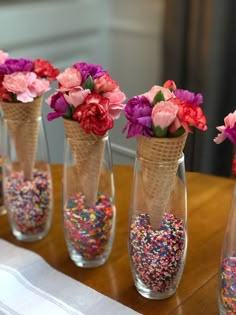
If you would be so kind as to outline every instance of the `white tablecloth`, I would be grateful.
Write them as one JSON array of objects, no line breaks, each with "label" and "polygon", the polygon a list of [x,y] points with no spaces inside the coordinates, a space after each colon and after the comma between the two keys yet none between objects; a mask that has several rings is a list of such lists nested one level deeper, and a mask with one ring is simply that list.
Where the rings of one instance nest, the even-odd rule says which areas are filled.
[{"label": "white tablecloth", "polygon": [[38,255],[28,250],[20,248],[0,239],[0,315],[6,314],[13,315],[74,315],[137,315],[140,314],[127,307],[107,297],[77,281],[57,271],[50,266]]}]

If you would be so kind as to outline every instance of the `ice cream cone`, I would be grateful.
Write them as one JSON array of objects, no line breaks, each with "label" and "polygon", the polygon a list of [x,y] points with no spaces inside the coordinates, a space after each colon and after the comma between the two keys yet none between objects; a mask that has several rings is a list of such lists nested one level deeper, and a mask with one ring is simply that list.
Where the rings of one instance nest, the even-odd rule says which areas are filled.
[{"label": "ice cream cone", "polygon": [[104,137],[91,134],[86,134],[84,130],[80,126],[78,122],[72,120],[64,119],[64,124],[66,135],[70,144],[71,149],[77,172],[79,184],[78,185],[84,194],[86,199],[86,203],[90,206],[92,206],[96,203],[100,175],[104,151],[105,145]]},{"label": "ice cream cone", "polygon": [[181,156],[187,137],[187,132],[181,136],[173,138],[157,138],[153,137],[149,138],[142,136],[138,137],[137,141],[138,147],[138,155],[140,159],[141,166],[140,179],[141,186],[140,188],[143,192],[144,201],[143,205],[150,215],[150,218],[153,228],[158,228],[160,222],[166,209],[172,188],[173,182],[174,182],[178,166],[178,161]]},{"label": "ice cream cone", "polygon": [[31,180],[33,176],[33,171],[35,159],[37,144],[39,124],[39,120],[37,119],[41,116],[42,97],[40,97],[29,103],[13,102],[1,102],[0,104],[3,111],[4,120],[6,121],[9,132],[14,143],[18,160],[24,173],[25,180]]}]

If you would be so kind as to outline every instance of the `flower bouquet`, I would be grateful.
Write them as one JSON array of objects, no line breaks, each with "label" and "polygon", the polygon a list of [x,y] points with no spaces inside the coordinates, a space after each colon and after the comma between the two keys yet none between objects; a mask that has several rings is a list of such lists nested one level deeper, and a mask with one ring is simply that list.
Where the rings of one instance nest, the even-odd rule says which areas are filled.
[{"label": "flower bouquet", "polygon": [[[234,188],[233,196],[231,206],[228,217],[228,221],[225,234],[222,248],[221,259],[221,263],[219,273],[219,286],[218,301],[220,313],[221,315],[226,314],[236,314],[236,294],[235,290],[236,282],[236,241],[235,232],[236,224],[235,226],[236,204],[236,188]],[[224,119],[224,125],[216,127],[219,133],[214,139],[214,143],[218,144],[222,143],[226,139],[230,140],[231,143],[236,144],[236,111],[232,112],[234,113],[229,113]]]},{"label": "flower bouquet", "polygon": [[55,68],[47,61],[38,59],[33,61],[33,60],[21,58],[19,59],[14,59],[8,58],[8,54],[0,50],[0,104],[3,111],[4,118],[7,122],[8,128],[15,145],[18,158],[20,163],[23,165],[24,177],[28,180],[32,179],[32,172],[35,159],[35,154],[38,131],[38,124],[34,121],[41,115],[42,95],[50,89],[50,81],[55,80],[55,78],[58,74],[59,70]]},{"label": "flower bouquet", "polygon": [[128,121],[123,131],[127,133],[127,137],[137,137],[137,155],[134,172],[133,191],[130,208],[129,245],[131,268],[135,284],[139,293],[147,298],[162,299],[171,296],[176,290],[182,274],[186,255],[187,243],[186,214],[187,214],[184,157],[182,153],[188,133],[192,131],[192,127],[196,127],[202,130],[206,130],[206,119],[200,106],[203,101],[202,95],[183,90],[177,89],[173,81],[168,81],[162,86],[154,86],[147,93],[133,97],[127,102],[124,111]]},{"label": "flower bouquet", "polygon": [[[127,101],[124,111],[125,115],[128,121],[122,132],[127,131],[127,138],[136,137],[138,154],[142,159],[142,178],[146,196],[146,207],[152,214],[152,222],[154,226],[158,226],[161,217],[162,217],[166,207],[178,165],[178,161],[181,156],[184,147],[188,132],[192,132],[192,126],[202,130],[206,130],[206,119],[203,113],[202,109],[199,105],[203,102],[203,98],[201,94],[196,95],[186,90],[178,89],[173,81],[169,80],[162,86],[154,86],[147,92],[142,95],[136,96]],[[154,163],[149,163],[150,161],[162,163],[161,168]]]},{"label": "flower bouquet", "polygon": [[4,171],[4,197],[13,233],[17,239],[27,241],[34,241],[43,238],[47,233],[51,223],[52,211],[52,192],[51,177],[46,140],[42,124],[41,117],[42,95],[50,89],[50,83],[58,75],[59,70],[55,68],[47,61],[39,59],[35,60],[25,59],[24,58],[16,59],[9,58],[7,53],[0,51],[0,104],[3,112],[4,124],[4,139],[5,147],[3,167]]},{"label": "flower bouquet", "polygon": [[[78,62],[57,76],[58,84],[58,90],[46,101],[54,111],[46,115],[49,121],[59,117],[63,118],[66,136],[66,142],[64,156],[64,220],[67,242],[72,259],[77,265],[89,267],[102,264],[108,256],[108,246],[111,242],[111,236],[114,224],[113,190],[111,167],[108,171],[111,162],[110,158],[105,159],[110,153],[108,146],[108,131],[114,126],[114,120],[118,118],[123,107],[125,96],[121,91],[119,86],[100,65]],[[83,217],[90,217],[85,223]],[[70,163],[70,151],[72,155],[72,163]],[[67,143],[69,143],[69,154],[67,148]]]}]

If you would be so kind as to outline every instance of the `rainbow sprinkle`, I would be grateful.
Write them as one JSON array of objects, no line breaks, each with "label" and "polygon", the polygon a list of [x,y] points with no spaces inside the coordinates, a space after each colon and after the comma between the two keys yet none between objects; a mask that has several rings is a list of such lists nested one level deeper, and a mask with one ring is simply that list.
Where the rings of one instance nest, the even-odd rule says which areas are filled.
[{"label": "rainbow sprinkle", "polygon": [[227,315],[236,314],[236,252],[233,252],[232,255],[228,255],[223,259],[221,267],[221,301],[225,311]]},{"label": "rainbow sprinkle", "polygon": [[85,202],[85,197],[83,193],[79,193],[71,197],[67,202],[64,211],[64,223],[67,239],[80,256],[86,259],[93,259],[98,257],[106,251],[111,235],[113,224],[114,210],[111,199],[108,195],[98,194],[96,203],[94,207],[88,207]]},{"label": "rainbow sprinkle", "polygon": [[7,178],[6,191],[5,190],[6,205],[9,210],[9,214],[12,226],[19,232],[26,235],[34,235],[43,232],[50,214],[52,198],[51,193],[51,178],[48,172],[44,172],[39,170],[34,170],[32,181],[24,180],[23,172],[16,172]]},{"label": "rainbow sprinkle", "polygon": [[137,277],[146,287],[154,292],[162,293],[171,288],[181,268],[183,260],[185,245],[185,236],[184,223],[182,219],[176,217],[170,213],[165,213],[162,219],[159,230],[153,230],[150,224],[150,218],[149,214],[141,214],[134,218],[131,224],[130,233],[130,250],[132,263]]}]

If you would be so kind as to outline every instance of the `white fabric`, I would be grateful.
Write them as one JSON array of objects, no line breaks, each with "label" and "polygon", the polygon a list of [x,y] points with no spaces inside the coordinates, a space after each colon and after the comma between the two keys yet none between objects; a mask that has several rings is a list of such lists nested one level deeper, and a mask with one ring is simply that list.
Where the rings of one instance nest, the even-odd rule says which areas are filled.
[{"label": "white fabric", "polygon": [[38,255],[30,251],[20,248],[0,239],[0,315],[69,315],[136,315],[140,314],[131,309],[107,297],[77,281],[57,271],[50,266]]}]

